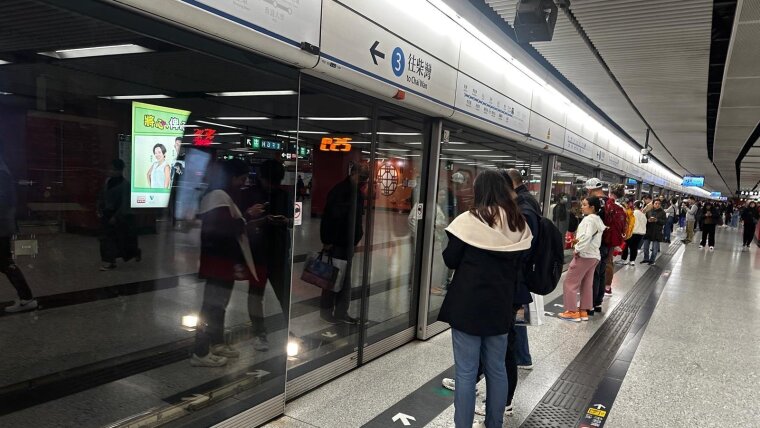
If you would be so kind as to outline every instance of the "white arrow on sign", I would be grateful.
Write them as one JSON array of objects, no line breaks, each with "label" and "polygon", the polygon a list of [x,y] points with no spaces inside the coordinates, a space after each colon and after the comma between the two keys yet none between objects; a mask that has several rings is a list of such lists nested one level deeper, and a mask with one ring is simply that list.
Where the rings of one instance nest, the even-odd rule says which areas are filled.
[{"label": "white arrow on sign", "polygon": [[416,421],[416,419],[412,416],[401,413],[397,413],[392,419],[393,422],[398,422],[396,421],[401,420],[403,425],[405,426],[409,426],[412,424],[408,421]]},{"label": "white arrow on sign", "polygon": [[604,405],[600,404],[596,404],[592,406],[598,409],[598,410],[605,409],[607,408]]},{"label": "white arrow on sign", "polygon": [[337,334],[332,332],[328,332],[330,331],[323,333],[322,332],[322,336],[328,338],[333,338],[337,336]]},{"label": "white arrow on sign", "polygon": [[258,378],[261,378],[271,373],[260,369],[258,369],[252,372],[247,372],[246,375],[250,376],[254,376]]}]

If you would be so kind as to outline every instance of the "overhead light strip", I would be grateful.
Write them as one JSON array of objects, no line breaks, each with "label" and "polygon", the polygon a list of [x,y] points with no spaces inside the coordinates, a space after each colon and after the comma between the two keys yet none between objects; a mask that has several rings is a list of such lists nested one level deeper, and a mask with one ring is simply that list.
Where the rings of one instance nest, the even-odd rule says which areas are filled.
[{"label": "overhead light strip", "polygon": [[291,90],[271,90],[267,91],[242,91],[222,92],[218,92],[206,93],[211,96],[224,97],[238,97],[261,96],[279,96],[296,95],[298,92]]},{"label": "overhead light strip", "polygon": [[69,59],[91,57],[119,55],[143,53],[153,52],[153,50],[136,44],[122,44],[120,45],[113,45],[59,50],[38,52],[38,54],[58,59]]}]

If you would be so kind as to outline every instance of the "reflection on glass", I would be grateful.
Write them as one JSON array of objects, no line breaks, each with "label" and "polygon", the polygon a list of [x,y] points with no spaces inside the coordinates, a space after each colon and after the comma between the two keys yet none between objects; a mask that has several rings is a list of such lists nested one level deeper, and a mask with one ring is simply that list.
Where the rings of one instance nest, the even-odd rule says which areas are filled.
[{"label": "reflection on glass", "polygon": [[490,136],[473,131],[452,130],[451,142],[442,144],[436,193],[434,244],[428,323],[432,323],[436,321],[453,272],[446,268],[441,255],[447,244],[446,226],[457,216],[471,208],[474,200],[473,182],[478,173],[484,169],[503,169],[514,168],[520,171],[524,179],[524,183],[530,192],[539,199],[539,192],[541,184],[541,156],[515,144],[495,140]]},{"label": "reflection on glass", "polygon": [[[45,415],[53,414],[65,426],[139,425],[149,419],[186,424],[202,417],[207,426],[230,416],[234,405],[250,408],[284,392],[285,381],[295,180],[287,175],[287,155],[296,144],[285,131],[298,129],[298,74],[289,68],[267,63],[267,71],[246,67],[164,42],[38,2],[19,1],[0,5],[0,15],[9,16],[23,8],[25,19],[5,22],[7,32],[26,35],[23,48],[8,46],[3,55],[19,59],[0,68],[0,132],[0,201],[0,249],[3,262],[0,289],[0,343],[7,344],[0,360],[0,426],[45,426]],[[121,43],[150,44],[149,51],[130,54],[36,61],[26,53],[112,44],[115,39]],[[273,97],[247,96],[221,99],[198,94],[241,91],[289,91],[290,95]],[[269,148],[245,144],[245,140],[272,143]],[[56,22],[55,37],[51,38],[48,22]],[[277,120],[247,121],[247,117],[269,117]],[[167,94],[147,100],[145,94]],[[99,409],[82,415],[81,409]]]},{"label": "reflection on glass", "polygon": [[421,177],[423,125],[421,120],[409,118],[381,110],[377,126],[377,141],[374,168],[374,196],[368,205],[372,215],[372,239],[367,328],[367,339],[364,344],[370,344],[403,330],[413,325],[415,319],[413,309],[413,282],[416,265],[415,249],[419,230],[415,204],[419,201]]},{"label": "reflection on glass", "polygon": [[557,227],[565,239],[565,263],[569,263],[573,255],[572,242],[573,236],[582,217],[580,209],[580,203],[586,193],[585,182],[593,176],[593,170],[589,167],[584,166],[563,158],[558,158],[553,175],[551,198],[551,204],[549,208],[549,218]]},{"label": "reflection on glass", "polygon": [[[361,302],[367,234],[365,226],[367,200],[370,182],[369,148],[371,129],[371,108],[339,97],[325,94],[307,84],[301,103],[301,122],[296,155],[288,174],[293,182],[299,182],[300,224],[295,226],[290,327],[291,336],[288,354],[289,379],[294,379],[302,374],[356,351],[360,329]],[[367,120],[340,120],[348,116],[362,118]],[[337,273],[328,279],[327,271]]]}]

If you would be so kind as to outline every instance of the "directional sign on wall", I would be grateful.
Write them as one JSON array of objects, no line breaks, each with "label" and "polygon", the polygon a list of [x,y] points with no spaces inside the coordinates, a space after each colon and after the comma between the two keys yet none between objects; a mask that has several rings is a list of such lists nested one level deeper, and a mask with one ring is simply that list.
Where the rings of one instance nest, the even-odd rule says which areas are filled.
[{"label": "directional sign on wall", "polygon": [[464,74],[460,74],[457,84],[456,108],[493,123],[524,134],[528,132],[528,121],[530,113],[529,109],[523,106],[506,96],[486,86]]},{"label": "directional sign on wall", "polygon": [[569,152],[575,153],[589,159],[593,157],[593,144],[574,133],[566,130],[564,146],[564,149]]},{"label": "directional sign on wall", "polygon": [[[411,44],[380,26],[336,2],[324,2],[325,12],[323,16],[323,31],[321,45],[322,58],[317,70],[351,83],[373,86],[379,93],[395,88],[402,89],[407,95],[415,95],[425,99],[425,107],[430,108],[429,101],[436,101],[449,108],[453,107],[457,75],[456,70],[425,51]],[[372,17],[379,22],[393,17]],[[389,86],[377,85],[377,80]],[[368,79],[374,80],[375,84],[369,84]]]}]

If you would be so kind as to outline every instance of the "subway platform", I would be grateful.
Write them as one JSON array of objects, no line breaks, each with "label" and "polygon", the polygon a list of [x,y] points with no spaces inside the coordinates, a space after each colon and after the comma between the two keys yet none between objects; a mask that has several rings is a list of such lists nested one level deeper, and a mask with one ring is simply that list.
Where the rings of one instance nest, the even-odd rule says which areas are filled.
[{"label": "subway platform", "polygon": [[[760,423],[760,393],[757,388],[760,372],[760,254],[755,246],[748,252],[741,251],[741,233],[731,228],[718,229],[716,250],[699,249],[697,244],[684,245],[679,242],[665,247],[655,266],[640,265],[618,268],[614,278],[613,295],[605,299],[603,317],[596,316],[587,323],[571,323],[549,316],[543,326],[528,328],[534,368],[520,371],[513,416],[505,417],[504,427],[557,427],[586,426],[626,427],[695,427],[726,426],[757,427]],[[453,376],[452,340],[448,331],[424,342],[413,342],[335,380],[286,405],[285,416],[266,425],[270,427],[319,428],[358,427],[453,427],[453,393],[441,386],[441,378]],[[546,299],[547,316],[562,293],[560,287]]]}]

